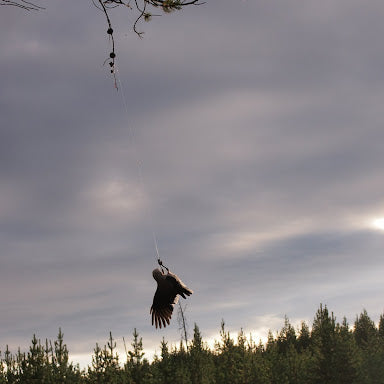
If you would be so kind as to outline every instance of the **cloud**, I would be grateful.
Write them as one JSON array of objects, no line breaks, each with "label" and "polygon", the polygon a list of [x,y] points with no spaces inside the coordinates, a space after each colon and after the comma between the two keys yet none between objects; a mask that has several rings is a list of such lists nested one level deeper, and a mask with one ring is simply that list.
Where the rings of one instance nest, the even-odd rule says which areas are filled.
[{"label": "cloud", "polygon": [[157,256],[152,237],[156,235],[161,258],[196,291],[187,302],[189,324],[197,323],[209,340],[217,338],[222,317],[234,332],[243,328],[262,337],[270,323],[274,330],[282,326],[285,313],[295,321],[311,319],[321,301],[353,321],[355,314],[365,307],[375,320],[383,309],[377,294],[382,288],[380,276],[382,232],[372,229],[372,221],[383,216],[382,85],[382,2],[372,0],[362,4],[356,1],[326,2],[225,2],[205,4],[159,18],[142,26],[146,33],[143,41],[131,33],[130,12],[115,12],[119,78],[123,85],[117,93],[103,61],[110,50],[103,15],[86,2],[72,7],[54,0],[45,11],[30,15],[9,8],[0,15],[1,70],[4,75],[0,92],[0,285],[5,313],[0,322],[1,340],[14,348],[26,345],[33,333],[53,339],[61,325],[73,356],[89,355],[96,341],[107,340],[109,330],[120,339],[137,327],[148,351],[155,351],[163,335],[174,344],[180,339],[175,320],[163,333],[154,333],[150,323],[149,309],[156,284],[150,276]]}]

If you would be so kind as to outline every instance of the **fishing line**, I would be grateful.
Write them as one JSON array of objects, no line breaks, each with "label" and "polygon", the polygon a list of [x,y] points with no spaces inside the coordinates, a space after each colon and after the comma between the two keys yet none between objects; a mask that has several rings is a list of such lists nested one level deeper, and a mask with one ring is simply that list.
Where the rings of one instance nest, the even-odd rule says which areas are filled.
[{"label": "fishing line", "polygon": [[[137,148],[134,141],[134,130],[132,124],[128,123],[129,133],[129,138],[131,142],[131,146],[133,149],[135,160],[137,167],[140,187],[141,191],[145,190],[145,186],[143,172],[143,166],[138,154]],[[151,208],[149,205],[145,205],[146,213],[150,221],[150,225],[152,234],[152,238],[156,254],[154,256],[159,265],[161,263],[160,256],[157,238],[155,229],[153,216]],[[122,97],[123,103],[127,116],[129,116],[129,111],[127,101],[125,95],[124,88],[120,77],[117,63],[115,63],[115,78],[118,84],[118,90],[120,90]]]}]

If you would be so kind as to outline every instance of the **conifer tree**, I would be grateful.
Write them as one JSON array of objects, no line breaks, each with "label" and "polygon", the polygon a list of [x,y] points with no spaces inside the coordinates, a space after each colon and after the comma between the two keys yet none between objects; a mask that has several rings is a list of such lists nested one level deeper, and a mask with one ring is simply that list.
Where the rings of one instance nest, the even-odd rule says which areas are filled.
[{"label": "conifer tree", "polygon": [[265,347],[261,341],[256,345],[251,338],[248,345],[248,348],[251,355],[251,366],[252,368],[250,373],[249,382],[253,384],[270,384],[269,375],[269,368],[267,359],[265,357],[266,351]]},{"label": "conifer tree", "polygon": [[359,357],[358,349],[353,335],[349,328],[346,318],[344,317],[342,324],[336,324],[336,335],[334,351],[334,356],[336,368],[337,368],[335,373],[334,382],[341,384],[351,384],[359,382],[357,374],[360,362]]},{"label": "conifer tree", "polygon": [[158,363],[157,366],[157,371],[159,380],[159,384],[167,384],[170,382],[169,379],[171,377],[172,373],[172,365],[171,358],[168,347],[168,343],[166,342],[164,338],[163,338],[161,342],[161,358]]},{"label": "conifer tree", "polygon": [[[4,374],[5,382],[10,383],[16,383],[20,374],[20,365],[21,359],[17,360],[15,358],[10,351],[8,345],[6,345],[6,349],[4,353],[4,357],[3,360],[5,372]],[[19,350],[19,355],[21,354]]]},{"label": "conifer tree", "polygon": [[[74,384],[80,382],[80,373],[78,367],[74,367],[72,363],[69,363],[69,354],[67,346],[64,342],[64,335],[59,327],[59,332],[57,338],[58,339],[54,341],[54,345],[53,349],[52,346],[48,347],[48,341],[46,340],[45,354],[46,356],[46,365],[52,367],[52,382],[56,384]],[[52,354],[51,364],[49,364],[49,360],[48,355],[50,351]]]},{"label": "conifer tree", "polygon": [[[276,339],[270,330],[268,334],[268,339],[265,356],[267,363],[268,377],[271,383],[289,383],[290,375],[290,366],[288,357],[288,353],[294,353],[290,350],[294,348],[294,346],[290,344],[296,337],[291,333],[295,331],[290,324],[288,319],[286,316],[283,329],[278,333]],[[291,361],[295,358],[290,357]]]},{"label": "conifer tree", "polygon": [[359,347],[364,348],[371,342],[372,342],[377,338],[378,334],[377,330],[374,323],[370,318],[366,310],[364,309],[360,316],[356,317],[354,335],[356,341]]},{"label": "conifer tree", "polygon": [[235,345],[235,362],[237,370],[236,374],[238,379],[236,379],[239,384],[245,384],[250,383],[250,379],[254,361],[252,357],[253,352],[252,348],[248,342],[245,334],[242,327],[238,333],[237,340],[237,345]]},{"label": "conifer tree", "polygon": [[321,305],[314,320],[312,332],[312,344],[314,355],[314,363],[312,372],[313,376],[313,382],[321,384],[331,383],[350,384],[357,383],[358,378],[357,374],[359,362],[357,357],[358,353],[352,333],[350,332],[348,324],[345,317],[342,324],[336,324],[336,320],[333,314],[329,315],[328,308]]},{"label": "conifer tree", "polygon": [[310,347],[311,343],[311,338],[310,331],[308,325],[304,322],[302,322],[301,325],[298,336],[296,345],[299,352],[302,352],[306,350]]},{"label": "conifer tree", "polygon": [[310,342],[309,330],[305,323],[301,323],[301,329],[299,333],[299,337],[297,337],[294,327],[290,323],[286,315],[285,317],[284,325],[277,338],[277,345],[279,352],[281,364],[285,369],[283,376],[284,380],[288,379],[288,383],[295,384],[308,383],[309,379],[307,374],[308,368],[311,362],[311,355],[308,349]]},{"label": "conifer tree", "polygon": [[356,319],[355,323],[354,336],[357,344],[360,350],[361,361],[360,380],[370,384],[380,384],[384,383],[384,353],[380,339],[380,334],[374,323],[370,318],[366,310],[364,310]]},{"label": "conifer tree", "polygon": [[224,320],[222,320],[220,333],[221,341],[216,343],[216,382],[223,384],[231,384],[236,383],[239,376],[239,371],[238,358],[236,349],[234,341],[231,337],[229,331],[226,331],[225,326]]},{"label": "conifer tree", "polygon": [[118,355],[116,351],[116,343],[112,336],[112,334],[110,331],[108,341],[106,346],[104,346],[103,352],[104,368],[105,366],[104,375],[104,382],[112,384],[122,384],[123,382],[119,364],[119,359]]},{"label": "conifer tree", "polygon": [[384,314],[381,314],[380,317],[379,321],[379,325],[378,332],[379,338],[383,344],[384,342]]},{"label": "conifer tree", "polygon": [[88,367],[88,373],[87,378],[89,383],[101,384],[103,380],[104,365],[102,351],[97,342],[93,352],[92,358],[92,362],[90,367]]},{"label": "conifer tree", "polygon": [[314,365],[312,369],[313,378],[313,382],[317,384],[334,384],[333,378],[335,377],[336,369],[334,356],[335,346],[335,332],[336,324],[333,312],[330,316],[327,307],[320,304],[320,307],[317,312],[314,320],[311,335],[313,352],[314,354]]},{"label": "conifer tree", "polygon": [[184,384],[191,384],[190,372],[188,368],[188,357],[187,352],[183,345],[183,341],[181,339],[179,351],[175,345],[171,352],[171,360],[172,368],[171,375],[169,378],[169,382]]},{"label": "conifer tree", "polygon": [[22,358],[21,363],[21,373],[20,378],[22,382],[26,384],[41,383],[45,381],[46,377],[44,363],[44,350],[41,344],[40,340],[37,339],[35,334],[34,334],[31,342],[32,344],[26,357]]},{"label": "conifer tree", "polygon": [[97,342],[92,358],[92,365],[88,368],[87,383],[98,384],[106,383],[115,384],[123,384],[123,376],[119,364],[119,360],[118,355],[115,350],[116,348],[116,344],[110,331],[109,338],[107,344],[101,349]]},{"label": "conifer tree", "polygon": [[135,384],[141,384],[146,382],[150,375],[149,372],[149,365],[147,360],[143,358],[144,356],[142,339],[137,332],[136,328],[134,328],[133,337],[133,341],[131,345],[133,349],[132,351],[128,351],[128,359],[125,366],[125,369],[129,376]]},{"label": "conifer tree", "polygon": [[214,371],[214,364],[213,360],[212,355],[208,349],[208,347],[204,344],[200,330],[195,322],[194,329],[193,338],[189,350],[189,364],[191,375],[191,380],[192,384],[210,384],[215,382]]},{"label": "conifer tree", "polygon": [[284,325],[277,337],[277,346],[279,350],[279,352],[284,353],[288,350],[291,346],[296,347],[296,333],[294,327],[291,325],[287,316],[285,316],[284,323]]}]

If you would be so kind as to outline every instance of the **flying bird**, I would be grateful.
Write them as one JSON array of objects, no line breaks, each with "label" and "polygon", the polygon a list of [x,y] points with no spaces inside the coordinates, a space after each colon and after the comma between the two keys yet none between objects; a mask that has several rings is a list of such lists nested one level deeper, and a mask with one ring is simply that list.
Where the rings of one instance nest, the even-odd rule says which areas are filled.
[{"label": "flying bird", "polygon": [[157,289],[154,296],[153,303],[150,310],[150,314],[152,314],[152,325],[156,325],[156,328],[169,325],[174,306],[178,301],[178,295],[182,296],[185,300],[185,295],[189,296],[194,292],[184,284],[177,275],[170,272],[168,268],[166,274],[160,269],[157,268],[153,270],[152,274],[157,283]]}]

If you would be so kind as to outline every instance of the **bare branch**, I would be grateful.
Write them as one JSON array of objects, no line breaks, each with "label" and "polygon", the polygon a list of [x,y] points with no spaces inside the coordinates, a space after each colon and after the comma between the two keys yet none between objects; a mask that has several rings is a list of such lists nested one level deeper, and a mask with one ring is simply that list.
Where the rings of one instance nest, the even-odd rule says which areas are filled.
[{"label": "bare branch", "polygon": [[186,347],[187,352],[188,350],[188,332],[187,327],[188,329],[187,320],[185,314],[186,308],[186,304],[183,309],[181,302],[179,300],[178,305],[179,303],[178,309],[178,313],[177,320],[178,318],[179,329],[181,332],[181,339],[184,340]]},{"label": "bare branch", "polygon": [[18,7],[28,11],[36,11],[40,10],[45,9],[45,8],[25,0],[0,0],[0,5],[6,5]]},{"label": "bare branch", "polygon": [[[166,14],[176,10],[179,10],[186,6],[204,4],[198,0],[97,0],[100,6],[96,6],[104,13],[108,26],[107,34],[109,34],[112,44],[112,48],[108,58],[105,60],[105,64],[108,60],[111,68],[111,72],[115,79],[115,87],[117,88],[115,69],[115,57],[116,59],[114,32],[109,12],[110,9],[120,6],[125,6],[130,9],[138,11],[138,16],[133,25],[134,32],[140,37],[142,37],[143,33],[137,29],[138,22],[142,19],[145,21],[149,21],[153,15],[150,11],[150,8],[161,8]],[[133,6],[131,6],[131,2],[133,2]],[[91,0],[95,2],[96,0]]]},{"label": "bare branch", "polygon": [[[204,4],[198,0],[91,0],[94,6],[104,14],[108,27],[107,32],[112,46],[109,54],[104,63],[108,63],[110,67],[110,71],[113,75],[115,80],[115,86],[117,89],[116,71],[115,60],[116,56],[115,45],[114,31],[109,11],[114,8],[121,6],[125,6],[131,10],[136,11],[138,15],[133,25],[133,31],[141,38],[144,32],[138,30],[137,27],[138,23],[143,19],[145,21],[149,21],[153,15],[151,11],[153,9],[161,9],[164,13],[168,13],[181,9],[186,6]],[[29,11],[36,11],[46,9],[27,0],[0,0],[0,5],[7,5],[17,7]]]}]

